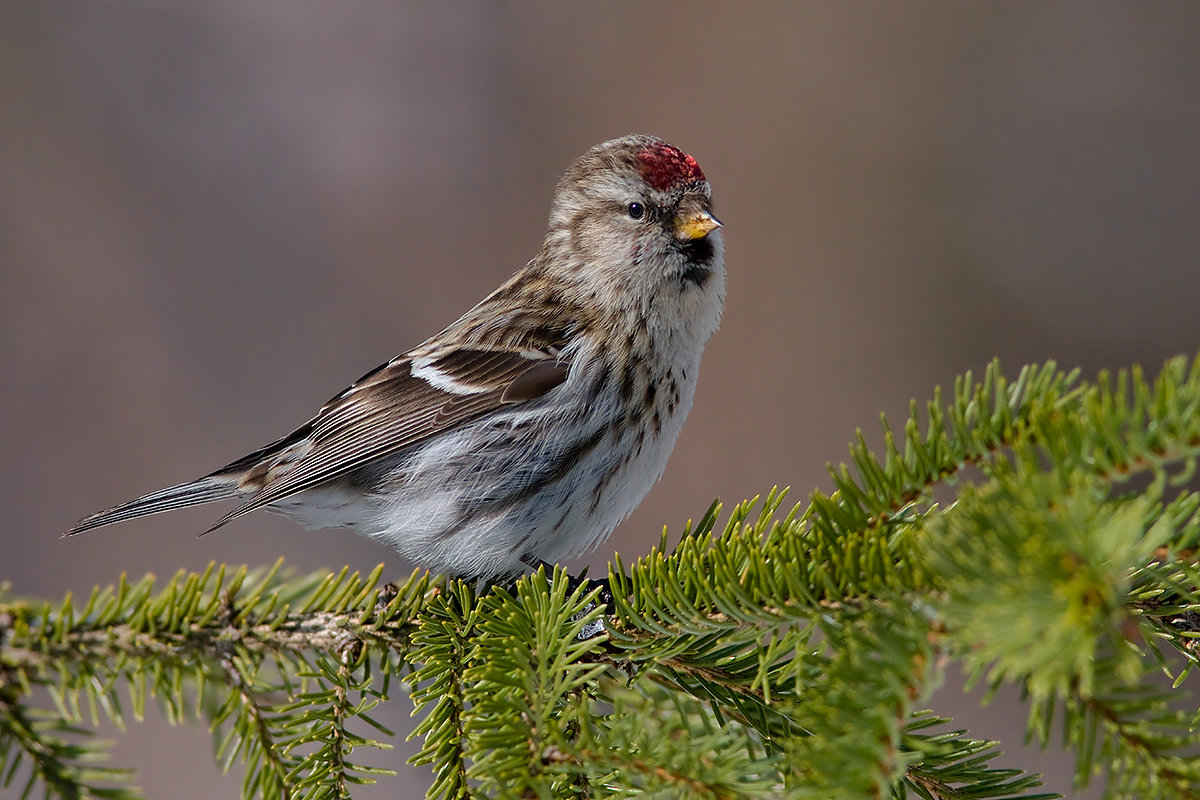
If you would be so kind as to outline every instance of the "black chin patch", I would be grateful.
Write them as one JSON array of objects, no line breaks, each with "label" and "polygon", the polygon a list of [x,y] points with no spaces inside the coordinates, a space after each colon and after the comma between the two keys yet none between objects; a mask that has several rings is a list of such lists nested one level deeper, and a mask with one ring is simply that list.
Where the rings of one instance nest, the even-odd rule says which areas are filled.
[{"label": "black chin patch", "polygon": [[710,264],[713,256],[713,247],[712,243],[706,235],[705,237],[689,240],[681,244],[687,262],[691,265],[705,265]]},{"label": "black chin patch", "polygon": [[708,237],[696,238],[681,244],[681,248],[684,254],[686,262],[684,270],[679,274],[682,280],[697,286],[703,286],[712,273],[710,266],[713,256],[713,246]]}]

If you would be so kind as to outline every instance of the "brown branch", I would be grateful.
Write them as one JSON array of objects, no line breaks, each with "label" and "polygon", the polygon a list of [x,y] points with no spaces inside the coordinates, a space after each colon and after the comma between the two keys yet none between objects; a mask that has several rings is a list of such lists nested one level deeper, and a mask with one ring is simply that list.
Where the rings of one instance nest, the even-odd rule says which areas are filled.
[{"label": "brown branch", "polygon": [[217,620],[205,626],[194,625],[182,633],[146,631],[125,623],[94,629],[80,629],[64,633],[53,641],[40,640],[35,647],[6,644],[0,650],[0,663],[11,669],[42,669],[65,663],[131,656],[152,658],[167,664],[192,664],[197,656],[218,660],[233,644],[255,654],[295,653],[337,649],[356,639],[372,644],[394,648],[406,648],[409,634],[416,624],[416,620],[366,625],[362,622],[372,611],[354,610],[340,613],[316,612],[289,617],[283,624],[238,626]]},{"label": "brown branch", "polygon": [[265,758],[277,780],[283,800],[289,800],[294,789],[287,779],[288,771],[277,748],[263,708],[259,703],[252,690],[247,679],[232,657],[227,656],[221,658],[221,666],[228,683],[238,693],[245,712],[251,721]]},{"label": "brown branch", "polygon": [[720,791],[692,777],[675,772],[658,765],[651,764],[642,759],[623,755],[614,751],[597,752],[586,747],[579,747],[575,754],[568,754],[556,748],[547,748],[541,755],[542,763],[578,764],[585,759],[593,763],[615,763],[644,776],[651,776],[671,784],[682,787],[694,794],[711,797],[725,797]]},{"label": "brown branch", "polygon": [[1172,768],[1164,761],[1163,754],[1154,748],[1154,743],[1130,728],[1130,722],[1121,717],[1118,712],[1094,697],[1086,697],[1076,694],[1075,701],[1097,714],[1127,746],[1134,750],[1144,759],[1153,765],[1153,771],[1160,779],[1173,785],[1180,791],[1180,797],[1191,798],[1200,798],[1199,794],[1191,788],[1184,790],[1182,786],[1194,786],[1190,777]]}]

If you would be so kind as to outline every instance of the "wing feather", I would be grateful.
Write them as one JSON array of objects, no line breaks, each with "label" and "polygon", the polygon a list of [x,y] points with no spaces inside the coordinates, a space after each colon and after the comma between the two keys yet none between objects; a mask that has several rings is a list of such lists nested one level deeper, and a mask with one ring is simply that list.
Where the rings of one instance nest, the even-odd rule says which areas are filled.
[{"label": "wing feather", "polygon": [[[323,407],[314,418],[291,435],[258,452],[269,458],[280,453],[301,453],[285,470],[271,469],[281,463],[274,460],[257,464],[250,470],[263,485],[245,504],[219,519],[209,532],[247,513],[306,490],[412,446],[504,406],[539,398],[566,380],[568,366],[547,352],[458,349],[433,357],[419,358],[418,374],[414,374],[414,358],[395,359],[372,372]],[[213,474],[220,475],[250,466],[244,458]],[[451,392],[434,384],[454,385]],[[439,377],[437,381],[428,380],[431,370]]]}]

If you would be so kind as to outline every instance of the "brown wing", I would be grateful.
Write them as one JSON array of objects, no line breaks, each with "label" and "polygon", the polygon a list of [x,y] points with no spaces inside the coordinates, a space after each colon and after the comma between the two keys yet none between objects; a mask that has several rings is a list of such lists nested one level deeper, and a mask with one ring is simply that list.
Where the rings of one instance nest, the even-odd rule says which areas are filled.
[{"label": "brown wing", "polygon": [[479,417],[502,406],[532,400],[547,393],[566,379],[567,367],[548,354],[474,349],[458,349],[428,360],[397,359],[373,371],[324,406],[311,421],[287,437],[218,471],[215,475],[244,472],[253,483],[262,482],[261,489],[246,503],[220,519],[210,531],[244,514],[313,487]]}]

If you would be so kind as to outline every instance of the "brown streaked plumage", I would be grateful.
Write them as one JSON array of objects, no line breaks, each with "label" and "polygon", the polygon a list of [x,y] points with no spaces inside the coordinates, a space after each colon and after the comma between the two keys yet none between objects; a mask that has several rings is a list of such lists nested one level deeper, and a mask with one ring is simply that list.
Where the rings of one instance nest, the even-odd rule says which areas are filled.
[{"label": "brown streaked plumage", "polygon": [[67,535],[131,518],[220,499],[241,500],[212,530],[263,506],[295,518],[311,527],[348,527],[382,540],[421,565],[462,576],[493,577],[515,573],[536,560],[554,561],[593,548],[635,507],[661,472],[692,401],[701,352],[718,322],[724,297],[723,253],[706,178],[693,157],[654,137],[637,135],[606,142],[588,151],[566,172],[555,193],[546,240],[535,259],[443,332],[362,377],[291,434],[196,481],[169,487],[83,519]]}]

